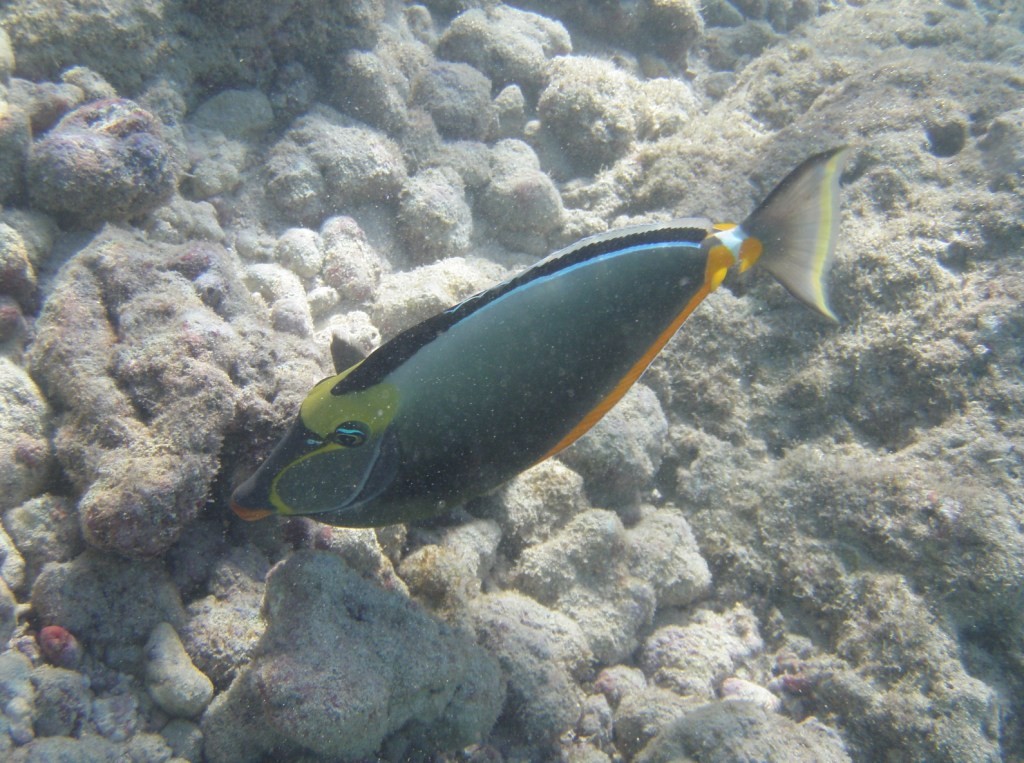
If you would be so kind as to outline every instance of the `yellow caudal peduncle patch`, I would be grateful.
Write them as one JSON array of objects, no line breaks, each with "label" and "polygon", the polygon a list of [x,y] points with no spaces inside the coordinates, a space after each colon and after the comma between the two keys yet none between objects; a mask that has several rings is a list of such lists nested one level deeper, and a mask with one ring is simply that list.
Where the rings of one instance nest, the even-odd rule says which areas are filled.
[{"label": "yellow caudal peduncle patch", "polygon": [[739,257],[740,261],[740,273],[744,272],[754,265],[760,257],[763,251],[763,246],[760,240],[755,237],[751,236],[744,239],[740,247]]},{"label": "yellow caudal peduncle patch", "polygon": [[705,274],[705,285],[709,292],[715,290],[722,283],[729,269],[736,263],[736,259],[732,251],[723,244],[719,243],[713,245],[708,251]]}]

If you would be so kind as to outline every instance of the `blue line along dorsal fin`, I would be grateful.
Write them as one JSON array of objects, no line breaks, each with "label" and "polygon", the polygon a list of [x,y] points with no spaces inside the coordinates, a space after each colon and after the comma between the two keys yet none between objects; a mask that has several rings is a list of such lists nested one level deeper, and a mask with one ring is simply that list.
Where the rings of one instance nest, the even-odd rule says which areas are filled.
[{"label": "blue line along dorsal fin", "polygon": [[450,328],[501,297],[534,281],[620,249],[642,244],[676,242],[699,243],[713,230],[710,221],[702,218],[684,218],[667,222],[636,225],[590,236],[550,255],[526,270],[445,310],[402,332],[370,354],[357,368],[334,385],[332,394],[339,395],[366,389],[378,383],[423,347],[435,340]]},{"label": "blue line along dorsal fin", "polygon": [[759,262],[793,295],[833,321],[838,321],[828,302],[827,275],[833,261],[839,224],[839,180],[850,154],[849,147],[840,147],[810,157],[789,174],[741,225],[745,233],[760,240],[763,250]]}]

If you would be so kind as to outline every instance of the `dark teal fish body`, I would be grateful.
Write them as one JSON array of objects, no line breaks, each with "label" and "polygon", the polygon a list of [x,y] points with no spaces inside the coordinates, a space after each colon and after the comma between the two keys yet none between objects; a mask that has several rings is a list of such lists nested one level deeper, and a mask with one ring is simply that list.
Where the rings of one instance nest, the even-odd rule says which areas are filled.
[{"label": "dark teal fish body", "polygon": [[435,515],[496,486],[575,441],[620,399],[690,314],[735,265],[743,270],[759,260],[799,297],[830,317],[823,281],[834,249],[839,175],[847,152],[839,150],[813,157],[796,169],[741,226],[716,226],[706,219],[687,219],[625,228],[587,238],[546,258],[529,269],[401,333],[347,371],[318,383],[301,406],[299,417],[263,466],[232,495],[232,508],[247,520],[273,513],[313,515],[317,520],[344,526],[377,526]]}]

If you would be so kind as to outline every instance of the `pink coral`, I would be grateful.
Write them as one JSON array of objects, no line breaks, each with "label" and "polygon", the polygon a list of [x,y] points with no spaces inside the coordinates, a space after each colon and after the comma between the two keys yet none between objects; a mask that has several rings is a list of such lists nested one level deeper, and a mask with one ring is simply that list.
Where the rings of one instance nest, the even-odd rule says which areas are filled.
[{"label": "pink coral", "polygon": [[52,625],[42,628],[37,637],[42,654],[49,663],[58,667],[73,669],[78,667],[82,658],[82,650],[80,644],[71,632],[59,625]]}]

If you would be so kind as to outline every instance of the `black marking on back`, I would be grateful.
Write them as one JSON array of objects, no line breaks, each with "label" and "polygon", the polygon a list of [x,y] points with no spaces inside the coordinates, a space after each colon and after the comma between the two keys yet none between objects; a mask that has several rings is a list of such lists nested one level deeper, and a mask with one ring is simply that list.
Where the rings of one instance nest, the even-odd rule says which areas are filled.
[{"label": "black marking on back", "polygon": [[663,243],[697,244],[711,233],[707,228],[691,225],[679,226],[670,222],[662,225],[642,225],[586,238],[560,251],[514,277],[476,294],[436,315],[400,333],[372,353],[344,379],[335,384],[331,391],[334,396],[371,388],[421,349],[453,326],[500,297],[535,280],[612,252],[635,246]]}]

